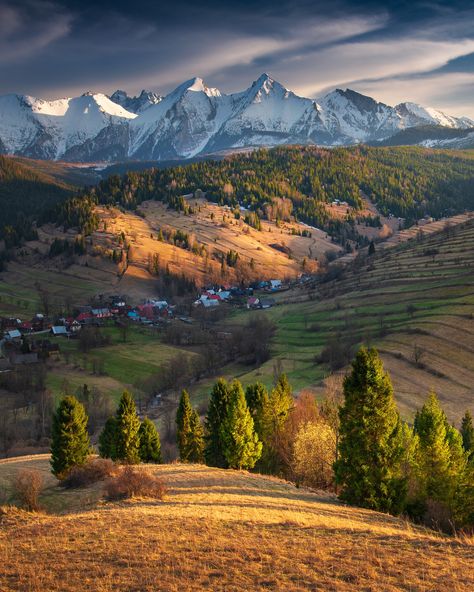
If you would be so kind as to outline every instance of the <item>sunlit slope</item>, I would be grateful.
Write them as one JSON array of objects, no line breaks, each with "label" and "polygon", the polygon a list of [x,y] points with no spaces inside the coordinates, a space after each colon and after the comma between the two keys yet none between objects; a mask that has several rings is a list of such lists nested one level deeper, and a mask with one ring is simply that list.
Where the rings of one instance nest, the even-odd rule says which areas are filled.
[{"label": "sunlit slope", "polygon": [[[149,467],[167,482],[169,494],[163,503],[144,499],[120,503],[98,503],[99,487],[73,492],[60,491],[50,477],[43,503],[57,514],[28,515],[14,510],[1,514],[0,545],[0,588],[5,592],[14,590],[63,591],[99,590],[103,591],[260,590],[302,591],[307,590],[373,590],[462,591],[474,587],[472,541],[450,539],[407,525],[404,521],[374,512],[344,506],[334,499],[300,489],[275,479],[244,473],[177,464]],[[47,475],[48,459],[0,464],[0,480],[23,466],[38,467]]]},{"label": "sunlit slope", "polygon": [[337,280],[323,284],[308,293],[296,292],[285,299],[294,301],[273,309],[270,313],[278,323],[274,357],[261,371],[270,373],[277,357],[299,388],[314,384],[329,372],[328,364],[319,362],[318,357],[329,343],[351,343],[354,347],[363,342],[377,346],[380,350],[386,367],[391,373],[397,398],[403,412],[409,416],[431,388],[436,389],[449,416],[457,421],[466,408],[474,406],[474,220],[463,225],[383,251],[361,268],[350,268]]}]

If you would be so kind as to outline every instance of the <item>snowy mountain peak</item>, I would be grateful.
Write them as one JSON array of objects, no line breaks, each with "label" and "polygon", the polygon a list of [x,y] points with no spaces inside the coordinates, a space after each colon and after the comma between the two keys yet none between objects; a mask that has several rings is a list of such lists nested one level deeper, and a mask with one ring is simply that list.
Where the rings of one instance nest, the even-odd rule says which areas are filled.
[{"label": "snowy mountain peak", "polygon": [[250,89],[257,93],[259,92],[263,94],[269,95],[273,92],[277,92],[283,95],[287,94],[291,92],[278,82],[271,78],[267,73],[263,73],[256,81],[254,81]]},{"label": "snowy mountain peak", "polygon": [[198,92],[204,92],[206,87],[205,86],[202,78],[196,77],[189,81],[189,85],[187,89],[188,90]]},{"label": "snowy mountain peak", "polygon": [[262,73],[258,79],[252,84],[252,86],[260,88],[265,91],[268,92],[270,91],[272,87],[275,82],[275,80],[270,77],[267,73]]},{"label": "snowy mountain peak", "polygon": [[163,98],[163,97],[151,91],[143,90],[141,91],[139,96],[130,97],[124,90],[117,90],[109,97],[113,102],[121,106],[128,111],[136,114],[141,113],[153,105],[158,104]]},{"label": "snowy mountain peak", "polygon": [[327,146],[350,145],[365,142],[386,142],[409,128],[437,127],[456,130],[467,135],[474,122],[467,118],[453,117],[435,109],[408,102],[392,107],[350,89],[337,89],[316,100],[298,96],[264,73],[241,93],[222,95],[218,89],[208,87],[202,78],[194,77],[180,85],[164,97],[143,89],[138,96],[131,96],[119,89],[110,96],[100,93],[88,92],[78,97],[53,100],[44,100],[29,96],[11,94],[0,97],[0,151],[35,158],[83,161],[136,159],[161,160],[187,158],[200,154],[250,147],[289,144],[314,144]]},{"label": "snowy mountain peak", "polygon": [[369,112],[376,110],[380,106],[386,107],[386,105],[378,102],[372,98],[357,92],[350,89],[343,90],[341,89],[336,89],[324,97],[321,101],[330,100],[337,102],[342,100],[344,105],[347,102],[352,104],[359,110]]},{"label": "snowy mountain peak", "polygon": [[444,127],[466,129],[474,126],[474,122],[468,118],[463,117],[459,118],[450,116],[438,110],[429,107],[425,107],[413,102],[405,102],[397,105],[394,109],[407,121],[407,127],[413,127],[423,125],[439,125]]},{"label": "snowy mountain peak", "polygon": [[196,77],[184,83],[189,86],[187,86],[187,90],[193,92],[201,92],[205,93],[208,97],[220,97],[221,95],[220,91],[216,88],[207,87],[202,78]]}]

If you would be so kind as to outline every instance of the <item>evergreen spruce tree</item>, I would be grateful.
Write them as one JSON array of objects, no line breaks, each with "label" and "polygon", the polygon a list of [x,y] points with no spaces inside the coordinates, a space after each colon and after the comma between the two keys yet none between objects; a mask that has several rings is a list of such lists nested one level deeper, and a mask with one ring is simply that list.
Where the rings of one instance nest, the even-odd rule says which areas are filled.
[{"label": "evergreen spruce tree", "polygon": [[205,422],[205,459],[207,465],[225,468],[228,466],[227,461],[223,453],[220,428],[223,421],[227,414],[230,398],[230,391],[229,386],[225,380],[221,378],[215,384],[211,392],[210,397],[208,410]]},{"label": "evergreen spruce tree", "polygon": [[469,411],[466,411],[463,417],[461,425],[461,433],[463,444],[463,448],[467,453],[470,460],[474,460],[474,428],[473,424],[472,417]]},{"label": "evergreen spruce tree", "polygon": [[335,470],[336,483],[341,486],[340,498],[347,502],[376,510],[397,513],[403,509],[406,492],[406,479],[402,472],[403,452],[403,428],[394,402],[392,385],[388,374],[384,372],[383,366],[376,350],[361,348],[352,364],[352,372],[344,379],[344,403],[340,410],[340,429],[339,456],[334,466]]},{"label": "evergreen spruce tree", "polygon": [[87,425],[88,419],[83,405],[73,396],[66,396],[60,402],[56,411],[53,415],[51,445],[51,461],[52,473],[59,479],[64,479],[72,467],[84,465],[91,451],[90,441],[87,429]]},{"label": "evergreen spruce tree", "polygon": [[188,393],[183,389],[181,396],[176,416],[177,432],[177,438],[180,460],[183,462],[202,463],[204,459],[204,431],[200,421],[199,414],[191,406]]},{"label": "evergreen spruce tree", "polygon": [[460,479],[466,467],[467,456],[462,447],[462,438],[458,431],[450,425],[435,393],[431,392],[421,410],[416,413],[414,425],[420,444],[420,456],[421,476],[425,500],[430,499],[444,503],[447,507],[451,508]]},{"label": "evergreen spruce tree", "polygon": [[204,460],[204,450],[205,446],[204,437],[204,430],[200,420],[199,413],[193,409],[190,421],[190,437],[188,438],[187,445],[186,456],[188,461],[194,463],[202,463]]},{"label": "evergreen spruce tree", "polygon": [[246,402],[245,394],[239,381],[234,381],[231,385],[230,401],[226,415],[221,425],[220,429],[224,455],[230,468],[241,469],[248,469],[253,468],[260,457],[262,450],[262,444],[259,440],[254,428],[254,423]]},{"label": "evergreen spruce tree", "polygon": [[107,419],[105,424],[99,436],[99,453],[102,458],[109,458],[116,461],[115,443],[116,437],[116,418],[112,416]]},{"label": "evergreen spruce tree", "polygon": [[265,432],[265,415],[267,411],[269,403],[269,395],[265,386],[261,383],[257,382],[257,383],[249,385],[246,390],[245,394],[248,407],[254,421],[254,428],[258,435],[260,440],[262,440]]},{"label": "evergreen spruce tree", "polygon": [[177,435],[177,441],[180,459],[183,462],[188,461],[187,455],[189,450],[189,441],[191,429],[190,423],[193,410],[190,403],[189,395],[186,390],[182,390],[180,399],[176,415]]},{"label": "evergreen spruce tree", "polygon": [[124,391],[120,400],[116,415],[115,446],[115,454],[116,460],[122,461],[128,463],[139,463],[140,459],[139,454],[140,439],[138,434],[140,426],[140,422],[136,410],[135,402],[132,396],[128,391]]},{"label": "evergreen spruce tree", "polygon": [[141,424],[138,432],[140,441],[139,452],[140,461],[147,463],[161,463],[161,448],[160,437],[155,425],[149,418],[146,417]]},{"label": "evergreen spruce tree", "polygon": [[268,397],[263,399],[262,413],[257,422],[258,432],[263,444],[263,450],[259,466],[262,471],[274,474],[278,474],[282,472],[283,462],[281,457],[282,441],[283,435],[287,422],[290,413],[293,408],[294,404],[291,386],[285,374],[282,374]]}]

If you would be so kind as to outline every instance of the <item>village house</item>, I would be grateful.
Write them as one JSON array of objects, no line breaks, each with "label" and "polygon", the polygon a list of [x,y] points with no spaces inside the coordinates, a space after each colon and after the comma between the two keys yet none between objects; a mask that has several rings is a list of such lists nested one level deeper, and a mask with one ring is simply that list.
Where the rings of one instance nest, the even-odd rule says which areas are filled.
[{"label": "village house", "polygon": [[7,341],[21,341],[22,335],[19,329],[13,329],[5,332],[4,337]]},{"label": "village house", "polygon": [[272,298],[262,298],[260,301],[260,308],[263,309],[267,309],[273,307],[276,303],[276,301]]},{"label": "village house", "polygon": [[271,291],[276,291],[281,289],[282,287],[282,281],[278,279],[271,279],[269,283],[269,287]]},{"label": "village house", "polygon": [[65,325],[57,325],[52,327],[51,328],[51,334],[55,336],[68,336],[68,331]]},{"label": "village house", "polygon": [[109,308],[92,308],[91,312],[92,316],[96,318],[97,319],[107,319],[112,317],[112,314]]},{"label": "village house", "polygon": [[248,298],[247,303],[247,309],[258,309],[260,306],[260,299],[257,297],[252,296]]}]

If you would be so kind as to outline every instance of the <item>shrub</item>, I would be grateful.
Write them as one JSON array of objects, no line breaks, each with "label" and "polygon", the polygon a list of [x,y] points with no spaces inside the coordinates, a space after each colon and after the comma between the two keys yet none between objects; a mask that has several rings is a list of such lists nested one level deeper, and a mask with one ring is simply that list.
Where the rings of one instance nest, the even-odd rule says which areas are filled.
[{"label": "shrub", "polygon": [[353,345],[352,340],[347,337],[339,335],[336,337],[331,339],[326,345],[319,355],[315,358],[316,363],[321,363],[328,364],[329,368],[334,371],[341,369],[349,363],[353,355]]},{"label": "shrub", "polygon": [[112,460],[99,458],[97,459],[90,459],[84,466],[76,466],[72,468],[67,477],[63,480],[62,485],[67,489],[86,487],[100,481],[113,476],[117,469]]},{"label": "shrub", "polygon": [[38,470],[22,469],[16,474],[13,485],[15,494],[18,498],[22,507],[29,511],[37,511],[40,509],[39,496],[43,487],[43,477]]},{"label": "shrub", "polygon": [[122,468],[118,474],[108,480],[105,487],[105,494],[107,499],[113,501],[127,499],[135,497],[147,497],[162,500],[166,492],[166,486],[162,480],[146,471],[139,468],[128,465]]},{"label": "shrub", "polygon": [[303,424],[297,432],[294,444],[294,472],[298,482],[311,487],[322,488],[331,488],[333,481],[333,464],[336,459],[336,435],[333,429],[327,423],[319,422],[310,422]]}]

